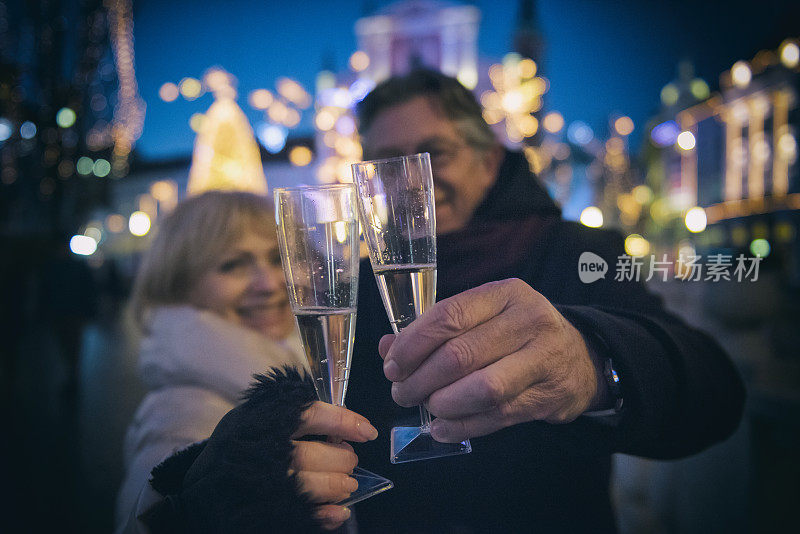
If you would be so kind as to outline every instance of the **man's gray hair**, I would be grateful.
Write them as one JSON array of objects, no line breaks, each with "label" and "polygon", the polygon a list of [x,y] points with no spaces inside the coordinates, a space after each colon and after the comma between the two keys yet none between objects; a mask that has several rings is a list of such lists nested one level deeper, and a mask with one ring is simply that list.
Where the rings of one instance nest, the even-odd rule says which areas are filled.
[{"label": "man's gray hair", "polygon": [[357,106],[357,114],[359,122],[359,131],[363,134],[368,131],[377,116],[388,108],[405,103],[417,97],[422,96],[431,98],[434,104],[439,106],[445,117],[454,123],[457,130],[467,144],[478,150],[489,150],[499,142],[482,116],[482,108],[471,91],[466,88],[456,79],[430,69],[415,69],[405,75],[392,77],[378,84]]}]

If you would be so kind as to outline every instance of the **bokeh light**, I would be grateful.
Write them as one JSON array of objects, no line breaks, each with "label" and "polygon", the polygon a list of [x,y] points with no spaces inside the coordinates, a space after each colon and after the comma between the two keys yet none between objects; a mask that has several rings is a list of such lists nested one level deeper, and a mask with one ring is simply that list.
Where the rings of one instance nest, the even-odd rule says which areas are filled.
[{"label": "bokeh light", "polygon": [[101,178],[106,176],[110,173],[111,169],[111,164],[107,160],[100,158],[94,162],[93,167],[93,172],[96,176]]},{"label": "bokeh light", "polygon": [[71,251],[76,255],[89,256],[93,254],[97,249],[97,241],[91,237],[86,235],[74,235],[70,240],[69,246]]},{"label": "bokeh light", "polygon": [[691,132],[687,131],[682,131],[677,137],[677,145],[683,150],[687,151],[691,150],[696,146],[696,142],[695,136]]},{"label": "bokeh light", "polygon": [[273,95],[269,90],[261,88],[254,90],[249,94],[248,101],[253,108],[263,110],[267,109],[272,103],[274,99]]},{"label": "bokeh light", "polygon": [[29,121],[24,121],[20,127],[20,136],[24,139],[32,139],[36,135],[37,131],[37,127],[33,122]]},{"label": "bokeh light", "polygon": [[305,166],[309,164],[312,160],[313,155],[311,150],[307,147],[302,145],[299,145],[292,148],[289,152],[288,158],[292,165],[299,166]]},{"label": "bokeh light", "polygon": [[199,133],[202,129],[204,122],[205,118],[204,114],[200,113],[194,113],[190,118],[189,123],[190,127],[194,132]]},{"label": "bokeh light", "polygon": [[595,228],[600,228],[603,224],[603,215],[601,210],[597,207],[593,206],[589,206],[582,211],[579,219],[582,224],[588,227]]},{"label": "bokeh light", "polygon": [[787,40],[781,45],[780,52],[780,59],[784,66],[791,68],[797,67],[800,62],[800,48],[796,42]]},{"label": "bokeh light", "polygon": [[149,232],[151,225],[150,217],[145,212],[137,211],[132,213],[129,219],[128,226],[131,233],[136,236],[144,236]]},{"label": "bokeh light", "polygon": [[581,121],[574,121],[569,126],[567,132],[567,137],[573,144],[582,145],[586,145],[593,139],[594,135],[592,129],[585,123]]},{"label": "bokeh light", "polygon": [[675,121],[669,120],[656,125],[652,130],[650,136],[653,142],[658,146],[663,147],[675,144],[680,133],[680,128]]},{"label": "bokeh light", "polygon": [[159,97],[165,102],[171,102],[176,100],[180,94],[180,90],[176,84],[171,82],[167,82],[162,85],[159,90]]},{"label": "bokeh light", "polygon": [[743,61],[738,61],[731,67],[731,79],[734,84],[735,85],[742,88],[746,87],[750,82],[752,77],[752,73],[748,64]]},{"label": "bokeh light", "polygon": [[84,231],[84,235],[92,238],[98,243],[102,240],[102,231],[97,223],[93,222],[88,225]]},{"label": "bokeh light", "polygon": [[199,97],[202,91],[202,85],[200,81],[194,78],[188,77],[181,80],[179,88],[181,95],[188,100],[193,100]]},{"label": "bokeh light", "polygon": [[646,255],[650,252],[650,245],[649,241],[638,234],[632,234],[627,236],[624,242],[624,247],[627,254],[633,257],[642,257]]},{"label": "bokeh light", "polygon": [[662,103],[666,106],[671,106],[676,104],[678,100],[679,96],[679,89],[672,84],[668,84],[662,88],[660,96]]},{"label": "bokeh light", "polygon": [[349,63],[350,66],[354,71],[359,72],[363,71],[369,67],[370,59],[366,52],[362,51],[356,51],[350,56]]},{"label": "bokeh light", "polygon": [[688,210],[685,216],[684,221],[686,227],[690,232],[697,233],[704,231],[707,226],[707,216],[705,210],[701,207],[697,206]]},{"label": "bokeh light", "polygon": [[68,128],[75,124],[76,118],[76,114],[72,109],[67,107],[63,107],[57,112],[56,117],[56,122],[59,127],[64,128]]},{"label": "bokeh light", "polygon": [[91,158],[85,156],[81,156],[78,160],[76,164],[76,169],[79,174],[83,175],[87,175],[91,174],[93,170],[94,162]]},{"label": "bokeh light", "polygon": [[563,128],[564,124],[564,118],[560,113],[556,111],[552,111],[545,116],[543,120],[543,126],[545,130],[551,133],[558,133]]},{"label": "bokeh light", "polygon": [[710,90],[708,85],[703,79],[698,78],[693,80],[690,84],[690,90],[692,94],[696,99],[700,100],[704,100],[710,96]]},{"label": "bokeh light", "polygon": [[615,120],[614,124],[614,128],[619,135],[626,136],[631,134],[634,130],[634,124],[631,118],[626,116],[621,116]]},{"label": "bokeh light", "polygon": [[9,139],[13,132],[12,124],[8,119],[4,118],[0,118],[0,142],[7,141],[5,140]]},{"label": "bokeh light", "polygon": [[768,257],[771,251],[771,246],[768,240],[762,238],[758,238],[753,240],[750,244],[750,252],[755,256],[759,256],[763,258]]},{"label": "bokeh light", "polygon": [[284,148],[287,135],[287,131],[283,128],[273,124],[263,123],[258,126],[256,131],[258,139],[267,150],[272,153],[278,153]]},{"label": "bokeh light", "polygon": [[110,214],[105,221],[105,225],[108,230],[113,233],[119,233],[123,231],[125,227],[125,219],[122,215],[116,214]]}]

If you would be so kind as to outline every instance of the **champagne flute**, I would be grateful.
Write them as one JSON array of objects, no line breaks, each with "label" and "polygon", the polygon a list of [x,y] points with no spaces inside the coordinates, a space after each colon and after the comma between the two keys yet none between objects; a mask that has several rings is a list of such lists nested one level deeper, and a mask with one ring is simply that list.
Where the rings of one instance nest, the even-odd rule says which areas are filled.
[{"label": "champagne flute", "polygon": [[[435,302],[436,280],[436,238],[432,172],[428,153],[358,163],[351,165],[359,196],[359,206],[374,275],[393,331],[396,335]],[[434,440],[430,433],[431,415],[421,404],[419,408],[421,422],[419,426],[397,426],[392,429],[390,461],[396,463],[469,453],[472,449],[468,439],[459,443],[441,443]]]},{"label": "champagne flute", "polygon": [[[337,406],[343,406],[347,389],[355,331],[359,262],[359,237],[355,187],[349,185],[339,185],[275,189],[274,194],[280,252],[291,304],[319,399]],[[393,484],[390,480],[360,468],[356,467],[352,475],[358,482],[358,489],[338,505],[350,505],[392,488]]]}]

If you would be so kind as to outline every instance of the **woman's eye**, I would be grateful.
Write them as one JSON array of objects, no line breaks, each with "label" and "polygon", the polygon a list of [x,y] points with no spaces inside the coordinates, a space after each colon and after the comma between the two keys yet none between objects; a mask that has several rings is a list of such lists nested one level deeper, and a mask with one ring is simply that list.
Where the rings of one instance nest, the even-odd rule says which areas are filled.
[{"label": "woman's eye", "polygon": [[270,253],[267,258],[269,262],[272,266],[281,266],[281,257],[279,252],[277,251],[273,251],[275,252]]},{"label": "woman's eye", "polygon": [[223,273],[228,273],[244,267],[246,265],[246,261],[242,258],[236,258],[234,259],[228,260],[222,263],[219,268],[219,271]]}]

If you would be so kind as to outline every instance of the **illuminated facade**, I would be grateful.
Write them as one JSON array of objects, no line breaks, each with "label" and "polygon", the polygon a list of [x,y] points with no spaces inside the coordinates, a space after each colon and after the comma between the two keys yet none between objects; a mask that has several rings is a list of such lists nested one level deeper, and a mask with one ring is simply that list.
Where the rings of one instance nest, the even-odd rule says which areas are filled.
[{"label": "illuminated facade", "polygon": [[749,62],[739,61],[721,76],[721,90],[703,101],[674,114],[674,119],[657,124],[651,131],[652,144],[662,146],[658,167],[650,167],[650,175],[660,174],[660,188],[664,196],[657,210],[650,209],[654,220],[677,220],[698,207],[703,208],[709,227],[693,238],[700,247],[749,250],[755,255],[753,243],[766,244],[786,259],[795,282],[800,283],[798,232],[800,228],[800,166],[798,162],[797,137],[800,130],[800,72],[797,59],[797,40],[784,41],[779,51],[761,51]]},{"label": "illuminated facade", "polygon": [[380,11],[375,15],[358,20],[355,27],[359,49],[369,56],[369,65],[363,74],[377,83],[393,75],[403,74],[416,66],[422,65],[439,70],[444,73],[456,77],[468,88],[474,88],[478,81],[478,62],[477,41],[480,12],[475,6],[430,1],[412,0],[394,4]]}]

